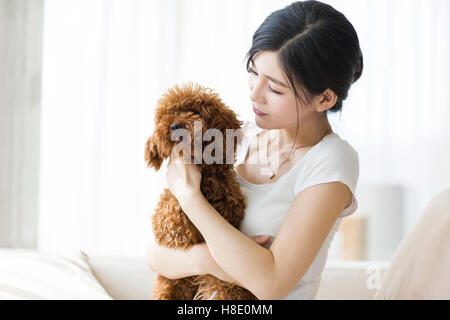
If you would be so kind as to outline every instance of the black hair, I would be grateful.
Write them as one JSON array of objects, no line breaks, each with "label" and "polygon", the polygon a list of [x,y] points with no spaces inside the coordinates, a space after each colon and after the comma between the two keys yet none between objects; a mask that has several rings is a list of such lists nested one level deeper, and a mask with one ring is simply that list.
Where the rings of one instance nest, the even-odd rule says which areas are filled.
[{"label": "black hair", "polygon": [[[341,112],[343,102],[347,97],[351,85],[361,77],[363,69],[363,58],[357,34],[354,28],[344,15],[329,5],[321,2],[311,1],[296,1],[285,7],[270,14],[257,29],[253,36],[251,48],[246,55],[246,68],[250,73],[250,64],[255,54],[262,50],[277,52],[279,63],[288,79],[296,97],[306,106],[310,105],[314,97],[321,94],[329,87],[337,96],[336,104],[326,112]],[[298,94],[297,87],[302,91],[303,97]],[[297,118],[297,132],[298,130],[298,116]]]}]

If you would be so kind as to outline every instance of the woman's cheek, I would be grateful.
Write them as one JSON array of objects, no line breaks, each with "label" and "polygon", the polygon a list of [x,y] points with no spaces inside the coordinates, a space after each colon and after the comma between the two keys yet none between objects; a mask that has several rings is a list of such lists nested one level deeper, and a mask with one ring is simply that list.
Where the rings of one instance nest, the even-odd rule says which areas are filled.
[{"label": "woman's cheek", "polygon": [[293,119],[296,119],[297,116],[294,103],[294,107],[291,103],[287,103],[284,99],[280,98],[274,98],[271,102],[271,104],[273,112],[271,113],[275,114],[281,119],[289,122]]},{"label": "woman's cheek", "polygon": [[270,100],[270,104],[271,108],[270,109],[274,111],[277,114],[289,114],[289,106],[284,99],[282,99],[279,95],[273,94],[272,93]]}]

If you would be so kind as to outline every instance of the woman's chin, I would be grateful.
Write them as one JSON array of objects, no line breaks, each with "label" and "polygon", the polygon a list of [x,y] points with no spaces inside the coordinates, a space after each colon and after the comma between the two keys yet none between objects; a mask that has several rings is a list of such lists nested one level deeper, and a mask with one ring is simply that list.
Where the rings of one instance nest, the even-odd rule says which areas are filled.
[{"label": "woman's chin", "polygon": [[268,124],[267,120],[268,116],[261,117],[257,115],[255,115],[255,124],[259,127],[263,129],[268,129]]}]

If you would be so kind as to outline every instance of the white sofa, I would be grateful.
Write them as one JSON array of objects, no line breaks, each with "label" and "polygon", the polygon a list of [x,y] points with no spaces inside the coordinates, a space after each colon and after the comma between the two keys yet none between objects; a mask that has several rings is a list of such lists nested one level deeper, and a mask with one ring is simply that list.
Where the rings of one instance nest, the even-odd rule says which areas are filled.
[{"label": "white sofa", "polygon": [[[450,249],[450,193],[450,189],[440,193],[431,200],[414,227],[401,242],[391,261],[328,261],[322,274],[322,280],[316,299],[328,300],[415,299],[439,299],[450,300]],[[151,299],[152,283],[156,275],[146,264],[144,257],[103,256],[79,251],[65,255],[46,254],[31,250],[9,249],[0,249],[0,298],[27,299]]]},{"label": "white sofa", "polygon": [[[450,300],[450,294],[450,233],[450,188],[436,195],[429,203],[412,229],[402,241],[393,256],[391,261],[328,261],[322,274],[322,279],[316,299],[325,300],[365,300],[378,299],[382,300],[437,299]],[[146,265],[144,259],[88,255],[88,262],[95,276],[112,297],[118,299],[150,299],[152,284],[155,275]]]},{"label": "white sofa", "polygon": [[[382,278],[390,262],[380,261],[328,261],[322,274],[322,279],[319,291],[316,298],[326,300],[372,300],[377,289],[376,277]],[[152,287],[152,283],[155,277],[155,273],[146,266],[144,259],[129,257],[121,257],[88,255],[88,261],[96,277],[110,295],[115,299],[151,299]],[[373,283],[371,277],[376,280]]]},{"label": "white sofa", "polygon": [[[152,284],[156,275],[147,265],[144,257],[132,257],[90,254],[81,251],[51,252],[43,252],[26,249],[6,249],[0,248],[0,299],[52,299],[65,300],[92,299],[143,300],[152,298]],[[388,267],[388,262],[350,261],[328,261],[322,274],[322,280],[317,299],[334,300],[346,300],[350,299],[361,300],[372,299],[381,284],[381,280]]]},{"label": "white sofa", "polygon": [[[0,249],[0,299],[46,299],[69,300],[88,299],[101,300],[105,299],[130,300],[144,300],[152,298],[152,285],[156,275],[147,265],[144,257],[132,257],[90,254],[78,250],[61,252],[46,252],[24,249]],[[382,278],[388,267],[388,262],[350,261],[328,261],[322,274],[322,280],[317,299],[334,300],[361,300],[372,299],[380,286]]]}]

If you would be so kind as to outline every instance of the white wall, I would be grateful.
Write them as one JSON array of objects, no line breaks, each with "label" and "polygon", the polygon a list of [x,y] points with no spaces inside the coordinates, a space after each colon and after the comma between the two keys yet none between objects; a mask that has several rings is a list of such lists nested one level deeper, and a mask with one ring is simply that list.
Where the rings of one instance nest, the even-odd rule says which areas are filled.
[{"label": "white wall", "polygon": [[[247,80],[243,59],[251,43],[251,35],[269,13],[293,1],[275,0],[143,0],[139,1],[103,0],[46,0],[45,21],[42,138],[41,142],[42,178],[41,184],[40,243],[44,249],[72,246],[92,251],[137,254],[141,252],[150,216],[165,182],[164,169],[156,173],[145,166],[142,147],[153,128],[153,113],[157,98],[168,87],[180,81],[193,80],[216,89],[227,104],[246,120],[254,118],[249,102]],[[395,233],[404,237],[426,205],[437,193],[450,186],[450,137],[449,60],[450,2],[446,0],[324,0],[346,15],[357,30],[364,57],[364,71],[360,80],[352,87],[340,118],[332,119],[333,129],[350,142],[360,155],[360,186],[369,185],[401,186],[402,200],[389,194],[367,197],[369,205],[378,199],[395,211]],[[372,208],[373,215],[382,220],[377,213],[386,210]],[[361,197],[361,208],[365,206]]]}]

